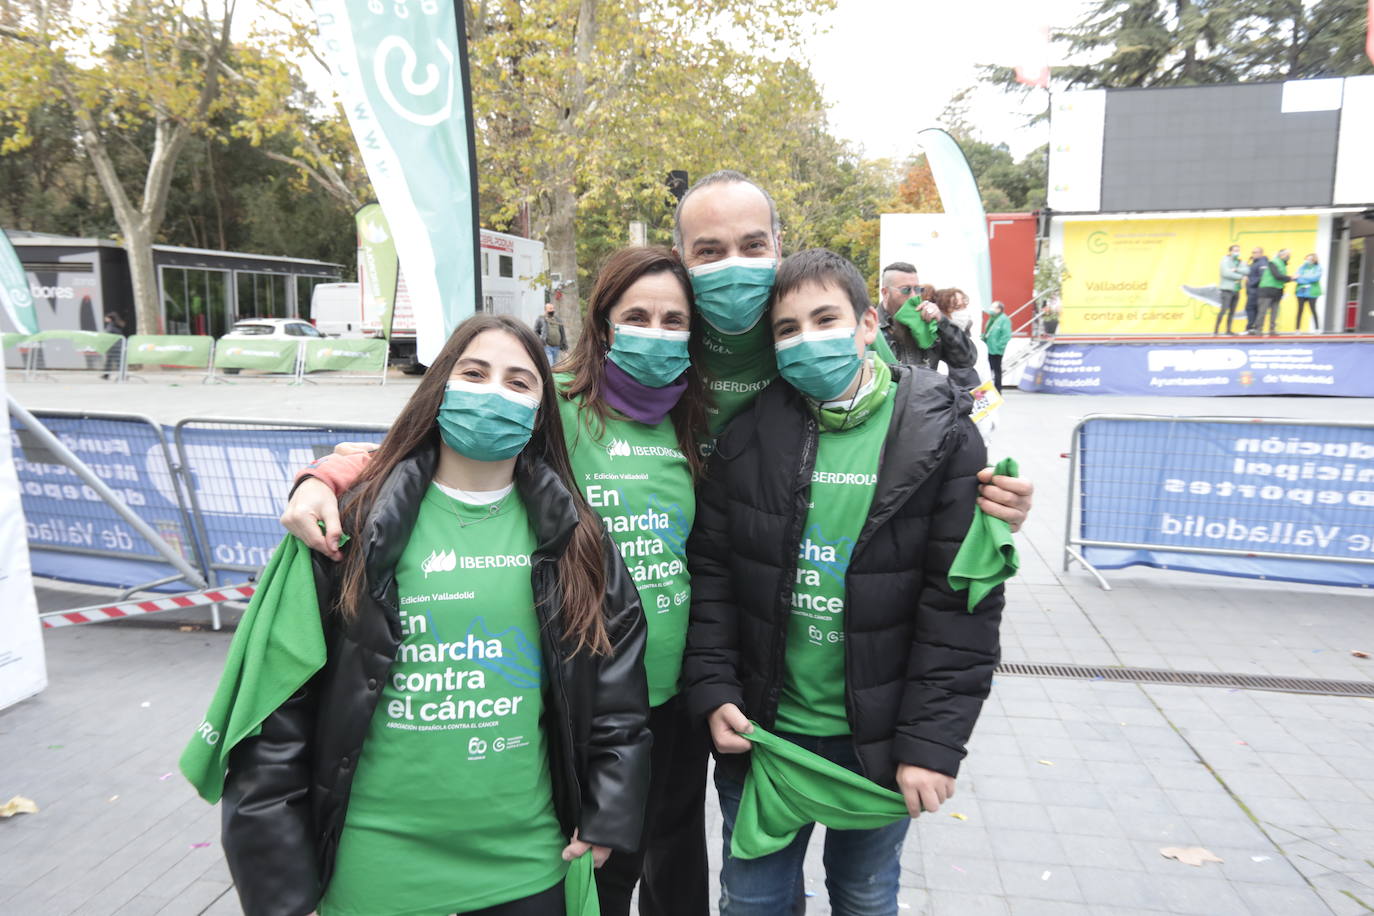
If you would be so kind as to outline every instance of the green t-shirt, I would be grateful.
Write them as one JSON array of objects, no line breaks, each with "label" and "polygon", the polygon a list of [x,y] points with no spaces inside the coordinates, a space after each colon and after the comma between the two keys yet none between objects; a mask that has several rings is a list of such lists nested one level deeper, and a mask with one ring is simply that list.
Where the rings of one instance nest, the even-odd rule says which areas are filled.
[{"label": "green t-shirt", "polygon": [[821,430],[810,488],[810,505],[804,528],[788,624],[784,678],[776,722],[777,730],[816,736],[835,736],[851,733],[845,709],[845,578],[852,551],[866,521],[876,487],[880,453],[890,424],[897,386],[891,384],[882,405],[865,421],[848,431]]},{"label": "green t-shirt", "polygon": [[602,432],[594,414],[579,411],[577,403],[561,397],[558,401],[575,479],[592,509],[600,516],[636,584],[647,621],[645,664],[651,706],[659,705],[676,695],[690,611],[690,579],[686,563],[686,541],[695,517],[695,495],[689,465],[679,446],[671,418],[653,427],[611,412]]},{"label": "green t-shirt", "polygon": [[715,405],[710,417],[710,429],[713,434],[719,434],[726,424],[749,405],[757,395],[777,377],[778,373],[770,326],[765,315],[754,328],[740,335],[723,335],[704,321],[703,339],[704,366]]},{"label": "green t-shirt", "polygon": [[546,740],[541,725],[544,676],[529,559],[537,544],[523,504],[514,490],[492,506],[469,506],[430,486],[396,571],[403,642],[373,717],[352,787],[333,877],[318,910],[325,916],[425,916],[469,911],[529,896],[555,886],[567,870],[560,853],[566,842],[554,811]]}]

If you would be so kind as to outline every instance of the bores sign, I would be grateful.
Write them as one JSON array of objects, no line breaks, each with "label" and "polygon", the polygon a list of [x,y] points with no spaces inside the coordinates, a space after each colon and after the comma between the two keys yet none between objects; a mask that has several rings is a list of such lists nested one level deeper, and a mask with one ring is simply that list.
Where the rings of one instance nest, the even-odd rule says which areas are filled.
[{"label": "bores sign", "polygon": [[320,37],[348,118],[382,208],[386,212],[403,272],[415,306],[418,358],[429,364],[456,325],[475,311],[478,293],[476,194],[473,145],[460,5],[447,0],[313,0]]}]

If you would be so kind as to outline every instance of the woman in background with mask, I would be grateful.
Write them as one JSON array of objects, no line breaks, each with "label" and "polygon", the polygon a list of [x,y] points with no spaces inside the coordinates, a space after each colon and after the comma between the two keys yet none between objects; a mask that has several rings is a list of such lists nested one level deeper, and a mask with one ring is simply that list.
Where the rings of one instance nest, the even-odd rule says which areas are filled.
[{"label": "woman in background with mask", "polygon": [[[985,352],[976,344],[971,334],[973,314],[969,307],[969,297],[959,288],[945,288],[934,291],[933,301],[948,320],[948,333],[960,337],[957,347],[961,350],[966,348],[976,355],[970,365],[957,367],[948,364],[948,374],[952,382],[963,388],[973,388],[980,384],[982,376],[979,363],[984,361]],[[947,329],[942,327],[942,333]]]},{"label": "woman in background with mask", "polygon": [[337,565],[315,556],[328,655],[324,668],[232,752],[224,795],[224,847],[231,871],[248,914],[300,914],[316,907],[323,916],[477,913],[493,916],[553,916],[564,913],[563,881],[568,862],[590,852],[599,864],[614,850],[630,852],[639,845],[650,752],[643,659],[645,623],[634,582],[574,482],[550,369],[535,335],[514,318],[480,315],[460,324],[343,501],[344,530],[353,535]]},{"label": "woman in background with mask", "polygon": [[[692,357],[692,282],[677,256],[666,248],[634,247],[613,253],[602,267],[588,302],[582,333],[556,375],[557,402],[575,481],[623,557],[639,593],[648,623],[644,662],[649,688],[652,773],[642,842],[637,853],[617,851],[596,874],[603,916],[627,916],[635,883],[640,882],[640,913],[705,916],[710,908],[704,814],[709,741],[703,723],[688,718],[676,694],[690,608],[690,579],[686,564],[686,541],[695,518],[695,487],[703,462],[699,446],[709,438],[706,389]],[[337,457],[310,472],[338,492],[348,487],[369,456]]]}]

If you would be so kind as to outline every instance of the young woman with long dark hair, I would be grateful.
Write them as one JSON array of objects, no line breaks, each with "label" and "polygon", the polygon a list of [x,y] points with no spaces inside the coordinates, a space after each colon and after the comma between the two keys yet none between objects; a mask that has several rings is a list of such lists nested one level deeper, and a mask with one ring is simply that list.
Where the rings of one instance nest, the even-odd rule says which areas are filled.
[{"label": "young woman with long dark hair", "polygon": [[[613,253],[604,263],[588,301],[582,334],[556,375],[557,397],[575,481],[622,555],[639,592],[647,620],[648,638],[644,658],[649,688],[649,729],[653,736],[652,769],[643,839],[639,853],[617,851],[596,874],[602,916],[626,916],[637,881],[641,913],[704,916],[710,911],[704,819],[706,762],[710,745],[703,723],[690,721],[677,695],[691,596],[685,544],[695,518],[695,486],[703,463],[699,446],[709,438],[706,387],[696,367],[700,363],[692,333],[692,290],[687,272],[672,250],[637,246]],[[361,455],[332,459],[309,472],[335,491],[347,486],[367,458]]]},{"label": "young woman with long dark hair", "polygon": [[476,913],[504,916],[551,916],[564,912],[562,883],[568,860],[590,853],[600,863],[613,851],[629,853],[639,846],[649,763],[644,617],[633,581],[573,478],[551,373],[537,337],[514,318],[477,315],[459,326],[342,502],[344,528],[351,536],[336,564],[316,555],[327,655],[325,667],[232,752],[224,795],[224,848],[246,913],[299,915],[315,907],[326,916]]}]

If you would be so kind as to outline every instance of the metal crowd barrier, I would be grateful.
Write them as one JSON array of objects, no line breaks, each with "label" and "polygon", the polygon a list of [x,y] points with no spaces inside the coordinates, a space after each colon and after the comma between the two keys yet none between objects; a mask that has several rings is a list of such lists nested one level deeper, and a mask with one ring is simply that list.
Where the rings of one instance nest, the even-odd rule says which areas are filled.
[{"label": "metal crowd barrier", "polygon": [[[252,592],[248,583],[266,563],[283,534],[278,520],[296,472],[343,441],[381,442],[385,426],[191,417],[167,428],[142,415],[68,411],[27,411],[10,398],[14,455],[34,573],[42,577],[123,589],[123,597],[111,604],[44,614],[45,626],[65,626],[190,607],[209,606],[216,629],[220,600],[240,600]],[[167,596],[130,602],[123,599],[148,590]]]},{"label": "metal crowd barrier", "polygon": [[175,451],[187,485],[191,512],[212,583],[221,584],[220,573],[254,573],[264,565],[283,534],[279,520],[296,472],[316,459],[331,452],[340,441],[380,442],[388,427],[382,426],[212,418],[189,418],[177,423],[172,432]]},{"label": "metal crowd barrier", "polygon": [[126,343],[121,335],[90,331],[68,330],[49,330],[30,335],[19,344],[25,352],[24,369],[24,380],[32,380],[40,374],[50,375],[56,371],[100,372],[103,378],[119,377]]},{"label": "metal crowd barrier", "polygon": [[1241,577],[1357,587],[1374,587],[1374,423],[1219,417],[1168,417],[1129,415],[1089,415],[1073,430],[1063,569],[1076,562],[1093,574],[1104,589],[1109,587],[1100,570],[1139,565]]},{"label": "metal crowd barrier", "polygon": [[204,586],[204,558],[197,553],[192,536],[193,528],[174,462],[160,426],[144,415],[52,410],[27,412],[10,398],[13,456],[28,533],[34,574],[90,584],[118,587],[133,592],[183,582],[192,587]]}]

